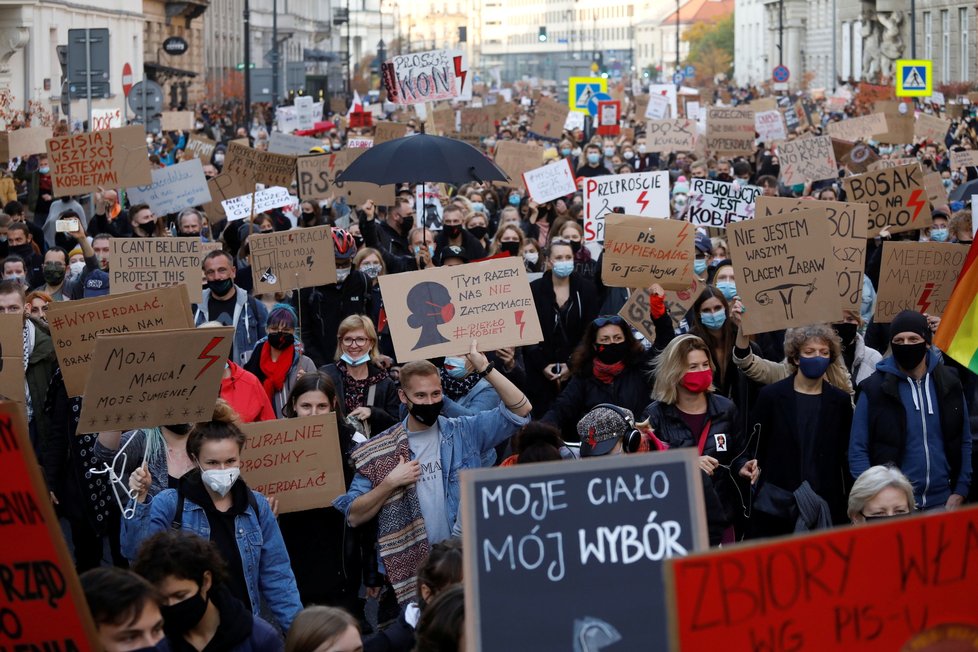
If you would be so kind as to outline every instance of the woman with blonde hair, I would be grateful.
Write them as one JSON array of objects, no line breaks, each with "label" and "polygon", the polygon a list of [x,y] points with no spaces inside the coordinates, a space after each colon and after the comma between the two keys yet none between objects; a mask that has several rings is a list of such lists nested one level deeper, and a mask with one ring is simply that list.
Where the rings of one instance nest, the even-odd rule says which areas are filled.
[{"label": "woman with blonde hair", "polygon": [[398,421],[400,401],[396,389],[396,384],[384,367],[379,364],[378,337],[372,320],[364,315],[351,315],[340,323],[337,333],[337,346],[336,362],[321,367],[320,371],[332,379],[342,406],[352,424],[358,431],[367,436],[385,430]]},{"label": "woman with blonde hair", "polygon": [[285,652],[359,652],[363,650],[358,623],[353,616],[339,608],[323,606],[310,606],[299,613],[288,632],[285,642]]},{"label": "woman with blonde hair", "polygon": [[848,498],[848,515],[851,522],[855,524],[887,518],[912,514],[915,509],[914,491],[909,479],[898,469],[892,466],[877,465],[866,470],[854,482]]}]

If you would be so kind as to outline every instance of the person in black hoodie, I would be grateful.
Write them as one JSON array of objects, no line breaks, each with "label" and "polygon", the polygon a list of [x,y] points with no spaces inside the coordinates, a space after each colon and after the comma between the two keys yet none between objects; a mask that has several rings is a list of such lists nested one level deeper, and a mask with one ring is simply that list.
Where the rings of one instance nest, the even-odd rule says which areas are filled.
[{"label": "person in black hoodie", "polygon": [[134,571],[152,583],[161,596],[166,642],[172,652],[206,652],[261,652],[283,650],[284,645],[276,630],[267,622],[251,613],[226,587],[227,569],[218,549],[213,543],[194,534],[167,529],[144,541],[134,564]]},{"label": "person in black hoodie", "polygon": [[550,271],[545,272],[541,278],[531,282],[530,287],[538,317],[543,333],[543,340],[538,344],[526,347],[524,353],[527,376],[527,392],[537,418],[545,414],[560,391],[571,380],[570,357],[582,338],[586,327],[597,315],[600,303],[595,285],[575,272],[574,252],[569,242],[555,239],[550,245],[549,258]]}]

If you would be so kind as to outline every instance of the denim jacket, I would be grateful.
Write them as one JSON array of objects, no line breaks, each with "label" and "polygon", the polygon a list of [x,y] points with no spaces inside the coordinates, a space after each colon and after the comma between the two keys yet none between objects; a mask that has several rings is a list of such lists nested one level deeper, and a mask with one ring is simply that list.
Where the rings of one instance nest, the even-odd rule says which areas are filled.
[{"label": "denim jacket", "polygon": [[[460,472],[467,469],[482,468],[482,455],[509,438],[517,429],[530,421],[530,416],[521,417],[509,411],[500,400],[497,407],[474,415],[451,418],[439,416],[438,422],[441,439],[441,453],[444,487],[446,495],[446,509],[449,520],[453,525],[453,535],[460,534],[459,512],[460,508]],[[347,493],[334,500],[333,505],[348,517],[351,504],[356,498],[369,492],[373,487],[366,477],[357,472]]]},{"label": "denim jacket", "polygon": [[[258,616],[263,601],[274,615],[283,631],[288,630],[294,618],[302,608],[294,575],[279,527],[266,499],[262,494],[252,491],[258,506],[258,516],[250,505],[246,511],[235,518],[238,546],[248,592],[254,614]],[[141,543],[154,534],[170,529],[176,509],[177,493],[176,489],[168,489],[138,505],[132,520],[122,519],[121,544],[123,556],[134,559]],[[185,496],[182,528],[210,540],[210,526],[203,508]]]}]

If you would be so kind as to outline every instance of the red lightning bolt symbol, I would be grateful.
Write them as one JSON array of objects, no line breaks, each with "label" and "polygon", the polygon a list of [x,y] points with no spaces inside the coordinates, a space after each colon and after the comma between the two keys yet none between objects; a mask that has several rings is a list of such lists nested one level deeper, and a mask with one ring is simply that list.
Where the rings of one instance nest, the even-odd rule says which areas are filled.
[{"label": "red lightning bolt symbol", "polygon": [[687,237],[687,229],[689,225],[688,223],[685,223],[682,228],[681,232],[677,235],[677,246],[683,243]]},{"label": "red lightning bolt symbol", "polygon": [[915,211],[912,218],[912,222],[916,220],[922,209],[926,204],[925,200],[919,199],[924,190],[918,189],[913,191],[913,193],[907,203],[908,206],[915,208]]},{"label": "red lightning bolt symbol", "polygon": [[455,72],[456,76],[461,78],[462,82],[462,87],[464,88],[467,71],[462,70],[462,56],[455,56],[454,59]]},{"label": "red lightning bolt symbol", "polygon": [[929,297],[933,291],[934,287],[934,283],[926,283],[923,291],[916,305],[920,308],[921,313],[925,313],[929,305]]},{"label": "red lightning bolt symbol", "polygon": [[638,198],[637,198],[636,202],[642,206],[640,212],[644,212],[648,205],[649,201],[645,199],[647,191],[642,191]]},{"label": "red lightning bolt symbol", "polygon": [[206,345],[197,359],[200,360],[207,360],[207,362],[194,378],[197,379],[212,366],[222,358],[218,355],[209,355],[209,353],[225,339],[223,336],[215,337]]},{"label": "red lightning bolt symbol", "polygon": [[523,320],[524,311],[520,310],[515,311],[515,322],[520,328],[520,337],[522,338],[524,330],[526,325]]}]

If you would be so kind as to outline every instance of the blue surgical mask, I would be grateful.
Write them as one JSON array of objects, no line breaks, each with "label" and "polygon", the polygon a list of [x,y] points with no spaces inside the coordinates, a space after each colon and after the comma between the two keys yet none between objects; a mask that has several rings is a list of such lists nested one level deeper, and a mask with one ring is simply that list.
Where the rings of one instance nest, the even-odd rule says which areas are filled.
[{"label": "blue surgical mask", "polygon": [[569,157],[571,155],[571,151],[573,151],[569,148],[562,148],[560,151],[561,156],[565,157]]},{"label": "blue surgical mask", "polygon": [[565,278],[571,275],[574,270],[574,261],[561,261],[553,263],[552,269],[555,275],[561,278]]},{"label": "blue surgical mask", "polygon": [[49,174],[50,172],[50,167],[46,166],[44,167],[39,167],[37,171],[41,174]]},{"label": "blue surgical mask", "polygon": [[343,353],[340,359],[346,363],[351,366],[360,366],[370,361],[370,354],[366,353],[362,355],[358,358],[354,359],[346,353]]},{"label": "blue surgical mask", "polygon": [[[435,248],[433,244],[427,246],[430,256],[434,257],[435,252]],[[415,245],[413,249],[415,255],[419,254],[421,250],[421,245]]]},{"label": "blue surgical mask", "polygon": [[509,204],[513,206],[519,206],[521,199],[520,195],[516,194],[511,194],[508,199]]},{"label": "blue surgical mask", "polygon": [[587,155],[587,160],[589,164],[593,165],[597,165],[601,160],[601,154],[592,152]]},{"label": "blue surgical mask", "polygon": [[460,379],[465,377],[468,373],[465,364],[465,359],[460,357],[446,357],[443,365],[447,373],[453,378]]},{"label": "blue surgical mask", "polygon": [[694,259],[694,271],[697,275],[701,275],[706,272],[708,263],[705,258],[703,259]]},{"label": "blue surgical mask", "polygon": [[948,238],[948,228],[939,228],[941,229],[932,228],[930,232],[930,240],[934,242],[946,242]]},{"label": "blue surgical mask", "polygon": [[799,369],[804,376],[812,380],[820,378],[824,375],[831,362],[830,357],[816,356],[811,357],[799,357]]},{"label": "blue surgical mask", "polygon": [[477,212],[484,213],[485,211],[485,206],[483,202],[472,202],[471,206],[473,212]]},{"label": "blue surgical mask", "polygon": [[736,286],[735,282],[729,281],[721,281],[716,283],[716,287],[728,301],[732,301],[737,294]]},{"label": "blue surgical mask", "polygon": [[721,312],[712,313],[702,312],[700,314],[700,320],[703,326],[711,330],[718,330],[723,326],[726,320],[726,313],[721,311]]}]

